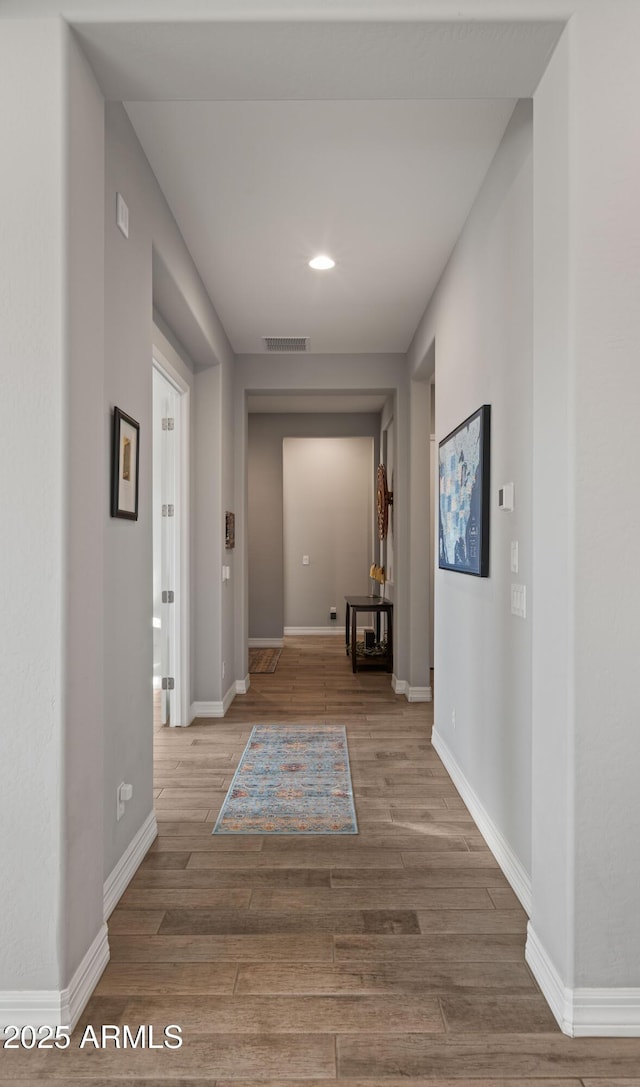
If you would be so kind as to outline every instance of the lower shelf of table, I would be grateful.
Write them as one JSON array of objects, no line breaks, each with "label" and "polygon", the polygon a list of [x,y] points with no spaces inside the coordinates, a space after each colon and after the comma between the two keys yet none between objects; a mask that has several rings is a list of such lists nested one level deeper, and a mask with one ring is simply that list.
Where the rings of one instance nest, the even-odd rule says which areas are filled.
[{"label": "lower shelf of table", "polygon": [[[375,670],[377,669],[391,672],[393,663],[392,657],[389,653],[387,647],[378,645],[371,649],[365,649],[363,643],[356,643],[356,670]],[[346,647],[346,654],[353,660],[351,645]]]}]

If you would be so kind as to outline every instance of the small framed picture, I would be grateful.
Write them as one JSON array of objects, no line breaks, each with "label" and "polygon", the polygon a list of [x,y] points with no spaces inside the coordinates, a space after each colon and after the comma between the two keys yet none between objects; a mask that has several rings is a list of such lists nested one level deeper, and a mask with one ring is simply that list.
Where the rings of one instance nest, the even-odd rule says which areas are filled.
[{"label": "small framed picture", "polygon": [[229,511],[226,511],[225,516],[225,549],[229,550],[235,548],[235,514]]},{"label": "small framed picture", "polygon": [[139,449],[140,425],[116,406],[113,413],[112,477],[111,516],[133,520],[138,520],[139,470]]}]

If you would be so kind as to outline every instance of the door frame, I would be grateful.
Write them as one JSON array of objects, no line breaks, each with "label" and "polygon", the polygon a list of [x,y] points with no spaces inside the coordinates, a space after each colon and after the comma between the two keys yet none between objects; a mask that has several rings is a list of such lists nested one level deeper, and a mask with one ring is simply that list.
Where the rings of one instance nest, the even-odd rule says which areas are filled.
[{"label": "door frame", "polygon": [[185,727],[191,723],[190,714],[191,699],[190,684],[190,621],[191,617],[190,596],[190,437],[190,386],[154,344],[152,358],[152,366],[178,393],[176,428],[178,432],[175,503],[178,522],[177,526],[174,575],[178,605],[175,620],[175,667],[174,712],[170,720],[171,727]]}]

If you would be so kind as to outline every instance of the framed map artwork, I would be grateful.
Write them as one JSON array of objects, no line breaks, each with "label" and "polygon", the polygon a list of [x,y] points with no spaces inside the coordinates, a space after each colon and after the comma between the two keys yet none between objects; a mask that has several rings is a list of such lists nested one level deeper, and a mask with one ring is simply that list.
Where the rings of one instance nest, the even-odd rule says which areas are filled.
[{"label": "framed map artwork", "polygon": [[489,572],[490,419],[491,405],[483,405],[439,443],[439,568],[487,578]]}]

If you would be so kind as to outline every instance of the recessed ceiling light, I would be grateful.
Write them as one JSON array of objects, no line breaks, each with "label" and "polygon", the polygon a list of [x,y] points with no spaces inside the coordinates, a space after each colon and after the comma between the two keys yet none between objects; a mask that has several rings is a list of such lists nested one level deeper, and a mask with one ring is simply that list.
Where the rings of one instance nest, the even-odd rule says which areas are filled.
[{"label": "recessed ceiling light", "polygon": [[335,265],[335,261],[327,255],[318,255],[309,261],[309,266],[315,270],[327,270],[332,269]]}]

